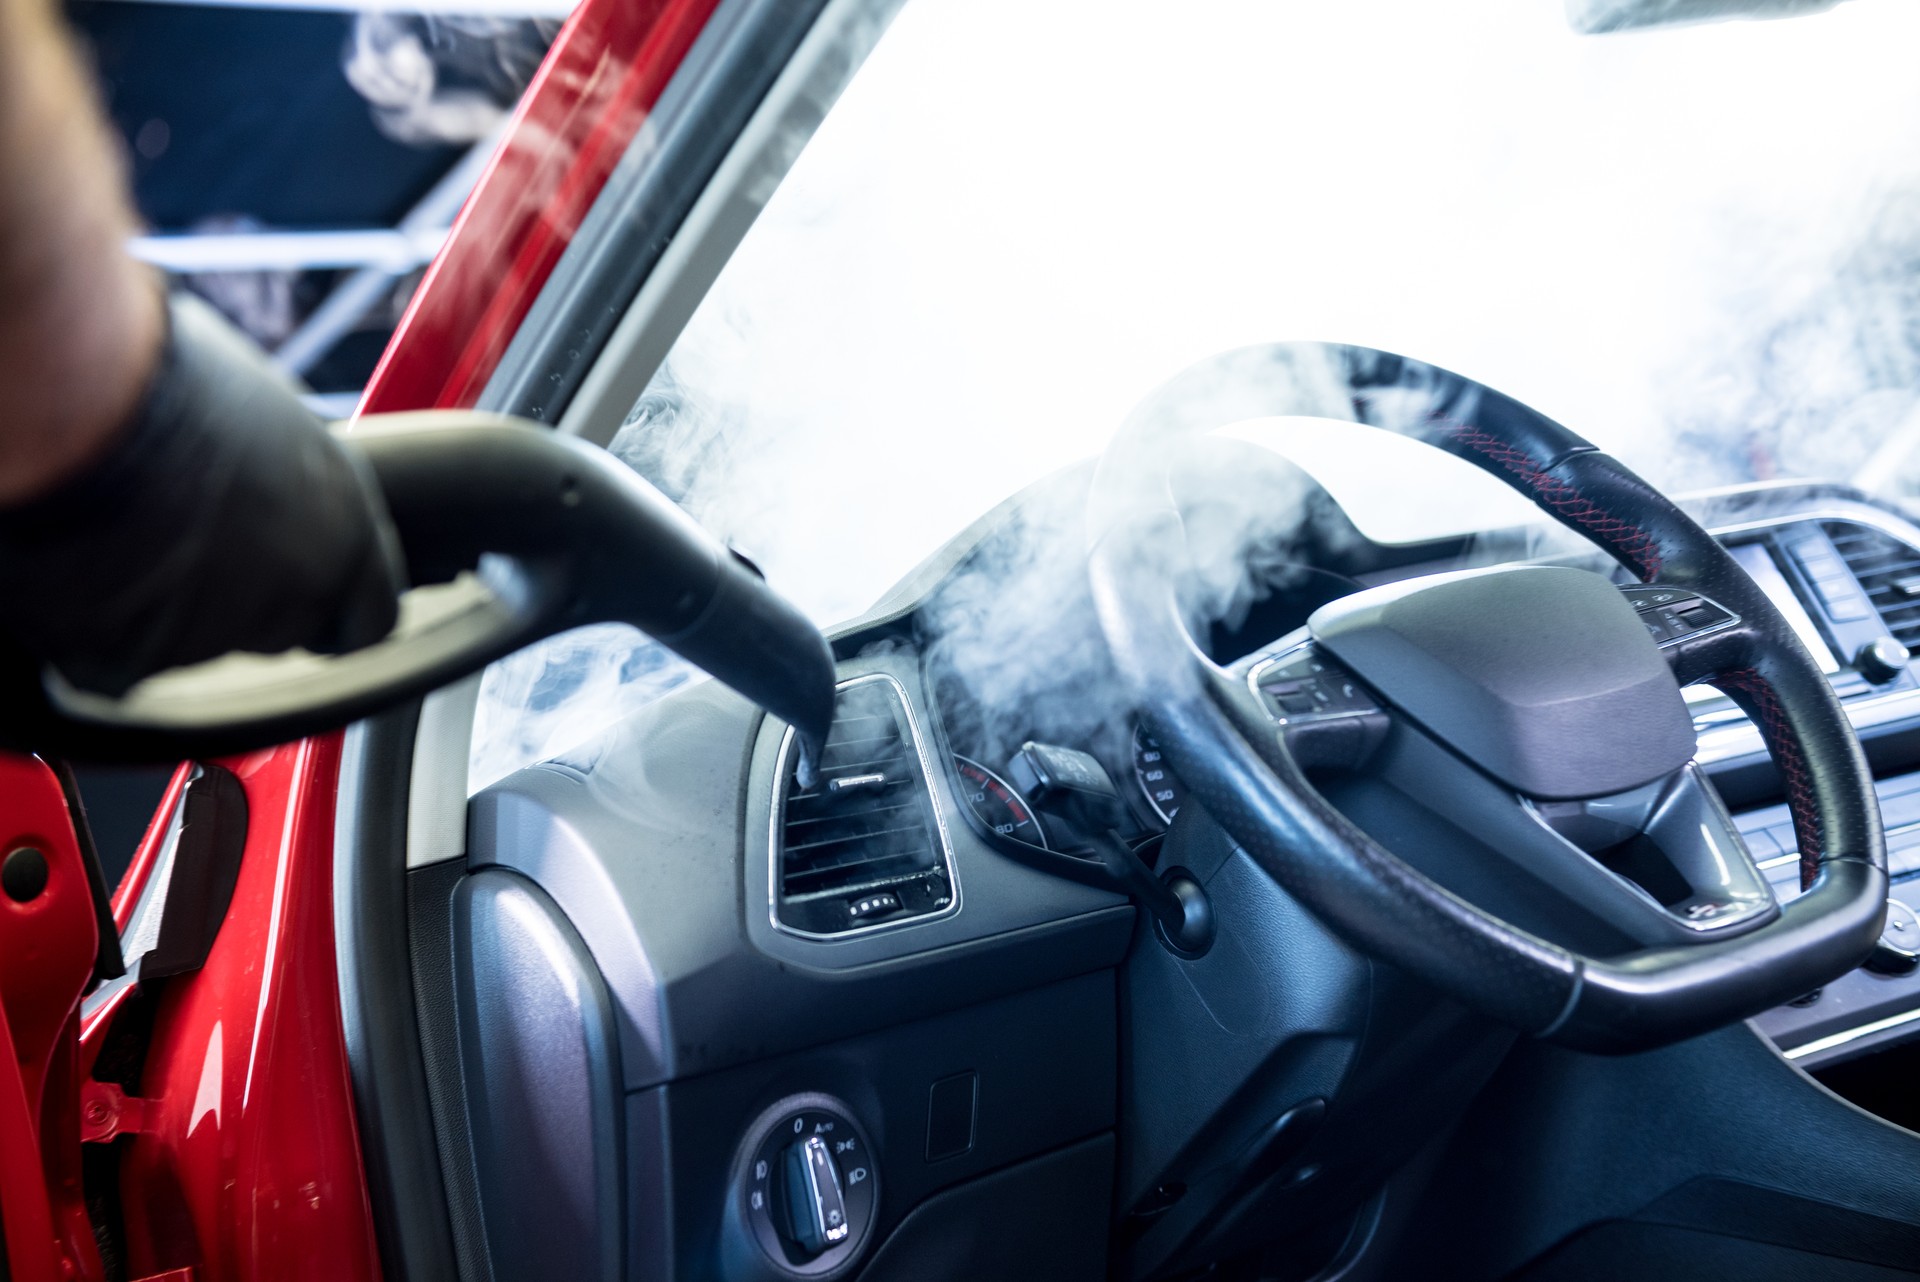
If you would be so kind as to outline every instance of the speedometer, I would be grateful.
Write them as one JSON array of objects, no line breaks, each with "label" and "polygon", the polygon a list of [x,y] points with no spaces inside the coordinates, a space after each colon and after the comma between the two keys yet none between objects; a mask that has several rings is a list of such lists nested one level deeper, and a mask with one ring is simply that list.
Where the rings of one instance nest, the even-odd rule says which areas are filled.
[{"label": "speedometer", "polygon": [[963,797],[981,823],[996,834],[1046,849],[1050,848],[1045,832],[1037,817],[1019,793],[997,775],[972,759],[955,754],[952,760],[963,783]]},{"label": "speedometer", "polygon": [[1132,755],[1136,779],[1149,805],[1162,822],[1170,824],[1179,810],[1185,789],[1170,770],[1159,747],[1143,727],[1136,727],[1133,736]]}]

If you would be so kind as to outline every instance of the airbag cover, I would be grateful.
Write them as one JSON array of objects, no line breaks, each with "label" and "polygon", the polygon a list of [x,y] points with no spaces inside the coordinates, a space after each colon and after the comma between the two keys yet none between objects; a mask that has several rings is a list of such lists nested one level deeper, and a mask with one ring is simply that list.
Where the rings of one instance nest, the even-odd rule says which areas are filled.
[{"label": "airbag cover", "polygon": [[1560,567],[1504,567],[1423,577],[1367,590],[1328,604],[1311,615],[1309,627],[1317,643],[1390,702],[1480,768],[1524,794],[1541,799],[1568,799],[1620,792],[1663,777],[1694,756],[1695,740],[1691,719],[1674,677],[1653,639],[1617,588],[1599,573]]}]

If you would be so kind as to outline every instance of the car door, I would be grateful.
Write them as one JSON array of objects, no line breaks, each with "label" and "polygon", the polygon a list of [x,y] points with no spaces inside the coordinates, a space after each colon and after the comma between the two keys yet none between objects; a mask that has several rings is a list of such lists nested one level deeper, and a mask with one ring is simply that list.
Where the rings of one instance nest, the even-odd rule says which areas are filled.
[{"label": "car door", "polygon": [[[347,735],[335,732],[243,756],[181,765],[111,903],[89,869],[68,796],[51,766],[34,757],[0,759],[0,824],[25,863],[13,859],[0,933],[8,1072],[0,1072],[0,1189],[9,1275],[16,1278],[274,1279],[456,1275],[445,1222],[406,1230],[407,1192],[380,1124],[425,1124],[383,1113],[349,1042],[365,1013],[344,1008],[337,950],[335,846],[365,835],[335,831]],[[565,25],[388,348],[363,399],[364,411],[476,406],[611,176],[622,166],[656,171],[674,197],[654,207],[648,235],[663,244],[757,99],[725,100],[744,81],[763,90],[820,6],[716,0],[584,0]],[[100,938],[120,936],[129,973],[93,982]],[[668,138],[677,119],[681,145],[650,151],[636,137]],[[632,265],[616,288],[637,287],[645,262]]]}]

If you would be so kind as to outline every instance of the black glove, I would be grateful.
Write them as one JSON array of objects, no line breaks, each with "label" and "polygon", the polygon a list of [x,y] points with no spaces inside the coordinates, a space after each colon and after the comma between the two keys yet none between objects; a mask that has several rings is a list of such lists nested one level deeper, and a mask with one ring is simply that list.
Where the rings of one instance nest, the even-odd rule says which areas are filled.
[{"label": "black glove", "polygon": [[329,434],[257,348],[196,299],[175,296],[161,361],[134,418],[107,457],[47,495],[0,510],[0,631],[11,644],[54,666],[75,686],[117,696],[146,675],[239,650],[273,654],[296,646],[337,654],[384,637],[395,621],[404,563],[377,484],[357,450]]}]

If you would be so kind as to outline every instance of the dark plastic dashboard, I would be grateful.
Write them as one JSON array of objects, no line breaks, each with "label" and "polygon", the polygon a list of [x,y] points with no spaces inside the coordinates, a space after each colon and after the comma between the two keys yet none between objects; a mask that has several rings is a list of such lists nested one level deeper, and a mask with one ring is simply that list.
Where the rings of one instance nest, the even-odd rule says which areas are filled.
[{"label": "dark plastic dashboard", "polygon": [[[675,692],[591,743],[514,775],[473,798],[465,872],[415,884],[446,911],[460,1065],[439,1090],[472,1145],[477,1221],[496,1275],[694,1279],[1104,1277],[1117,1250],[1126,1275],[1148,1277],[1231,1250],[1265,1218],[1352,1210],[1480,1088],[1512,1038],[1347,949],[1250,867],[1210,823],[1180,819],[1182,798],[1102,666],[1084,586],[1053,523],[1031,514],[1069,510],[1088,480],[1084,467],[1051,478],[962,534],[834,641],[842,690],[864,684],[896,692],[932,819],[927,860],[865,880],[833,880],[837,929],[797,930],[782,910],[795,793],[783,726],[715,683]],[[1820,648],[1877,767],[1902,901],[1920,898],[1920,685],[1908,671],[1860,673],[1851,656],[1884,634],[1920,631],[1920,531],[1896,510],[1836,488],[1776,485],[1711,496],[1692,506],[1752,566]],[[1196,962],[1154,947],[1124,896],[1057,871],[1071,844],[1006,783],[1006,758],[1027,737],[1069,742],[1096,755],[1129,796],[1128,843],[1145,857],[1196,869],[1221,911],[1220,944]],[[1408,547],[1370,543],[1322,496],[1212,632],[1217,658],[1250,664],[1283,645],[1312,609],[1356,586],[1521,558],[1600,567],[1599,558],[1513,530]],[[1811,1066],[1920,1031],[1920,977],[1857,973],[1755,1022],[1787,1054]],[[1791,895],[1795,864],[1771,770],[1751,725],[1709,691],[1692,703],[1699,762],[1726,798],[1779,894]],[[822,1138],[841,1200],[788,1205],[789,1133]],[[839,776],[851,797],[898,785],[849,762]],[[1026,603],[1007,623],[976,596],[985,581]],[[899,889],[929,870],[948,894],[917,908]],[[1403,1142],[1378,1143],[1381,1119],[1405,1118]],[[1023,645],[1065,662],[1013,664]],[[1449,1064],[1407,1088],[1411,1064]],[[548,1154],[540,1179],[527,1179],[527,1154]]]}]

